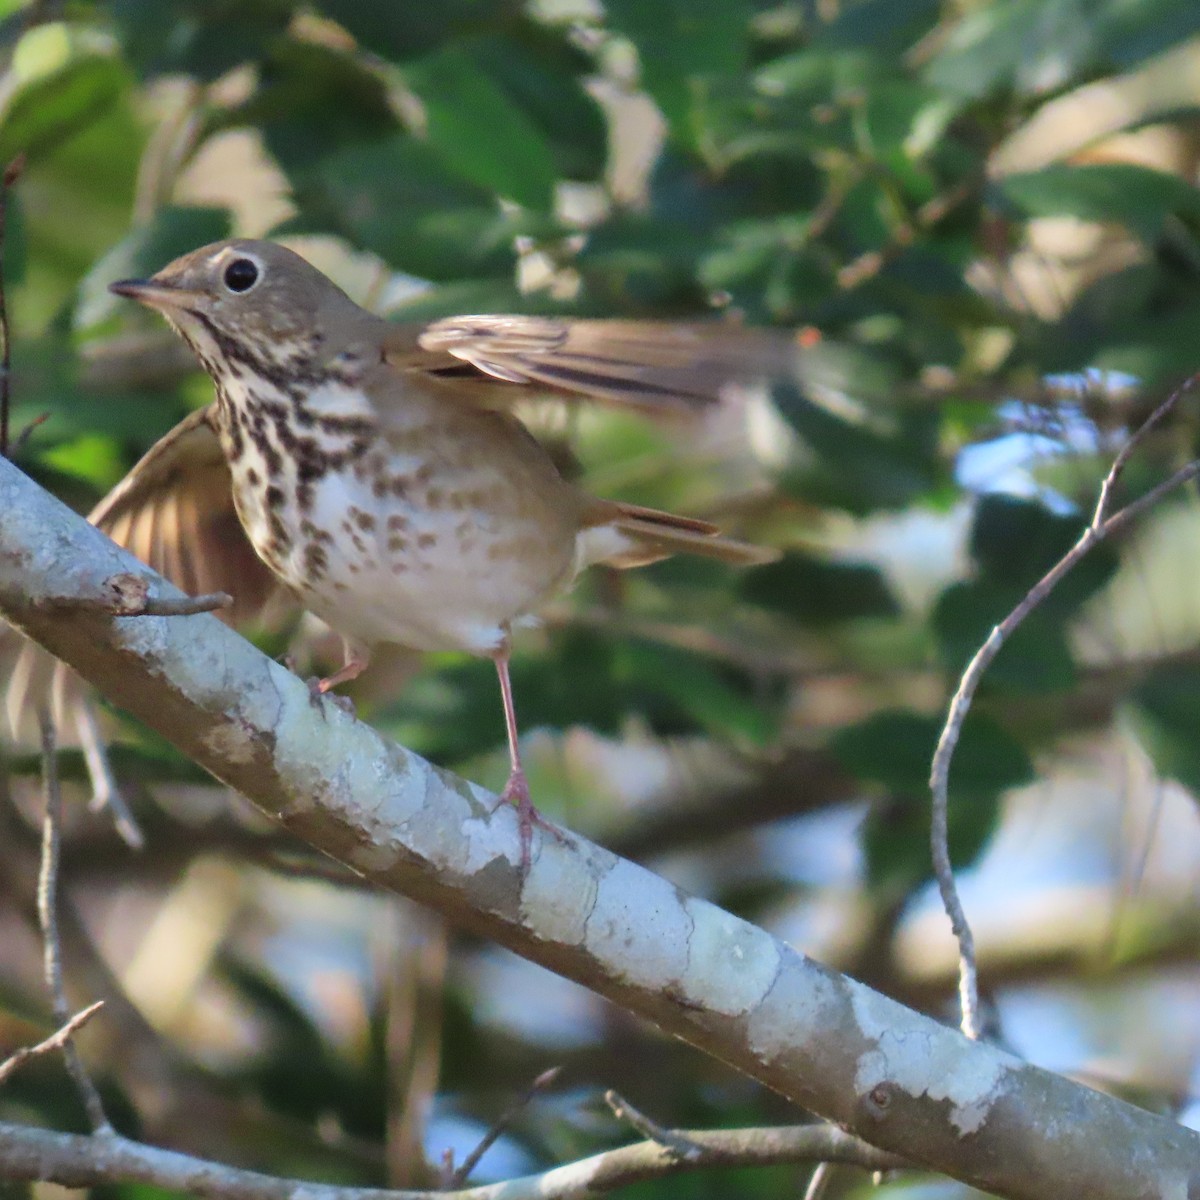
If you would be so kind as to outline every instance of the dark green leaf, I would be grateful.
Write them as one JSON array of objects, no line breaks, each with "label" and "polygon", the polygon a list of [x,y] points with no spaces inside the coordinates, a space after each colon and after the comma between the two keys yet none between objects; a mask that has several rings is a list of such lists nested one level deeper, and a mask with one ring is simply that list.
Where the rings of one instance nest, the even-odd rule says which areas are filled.
[{"label": "dark green leaf", "polygon": [[780,561],[745,573],[738,588],[741,599],[784,614],[803,624],[817,626],[848,620],[894,616],[899,612],[899,607],[878,568],[867,564],[831,562],[792,552]]},{"label": "dark green leaf", "polygon": [[555,175],[554,159],[549,144],[531,120],[462,48],[449,48],[409,66],[405,73],[408,83],[423,102],[428,141],[461,177],[529,208],[547,210],[552,206]]},{"label": "dark green leaf", "polygon": [[364,47],[393,60],[402,61],[438,50],[454,39],[487,31],[494,32],[508,25],[521,7],[512,0],[440,0],[436,3],[399,5],[393,0],[320,0],[318,7],[348,30]]},{"label": "dark green leaf", "polygon": [[784,483],[793,494],[858,513],[900,506],[931,487],[939,473],[936,455],[937,418],[933,414],[906,413],[896,433],[890,436],[844,418],[808,397],[802,389],[787,384],[776,388],[773,395],[781,412],[803,440],[808,451],[804,464],[789,470]]},{"label": "dark green leaf", "polygon": [[643,83],[671,122],[673,133],[691,142],[697,134],[693,121],[697,104],[702,100],[706,85],[715,77],[732,75],[745,68],[748,51],[748,29],[751,10],[748,0],[720,0],[698,3],[687,0],[611,0],[605,5],[609,26],[627,36],[638,49]]},{"label": "dark green leaf", "polygon": [[302,178],[320,159],[347,146],[392,136],[399,128],[384,86],[377,74],[352,55],[335,48],[287,38],[277,41],[260,67],[257,88],[247,100],[233,110],[220,124],[260,126],[268,148],[293,180]]},{"label": "dark green leaf", "polygon": [[1167,665],[1157,668],[1133,691],[1128,703],[1135,734],[1161,776],[1177,780],[1196,795],[1200,796],[1200,707],[1200,671],[1189,665]]},{"label": "dark green leaf", "polygon": [[0,164],[6,164],[19,153],[24,153],[31,163],[35,163],[57,145],[85,127],[96,123],[128,87],[130,78],[125,67],[113,57],[94,55],[71,60],[59,70],[37,77],[16,92],[9,102],[0,125]]},{"label": "dark green leaf", "polygon": [[[929,827],[929,774],[934,749],[941,731],[942,718],[895,710],[878,713],[857,725],[841,729],[831,741],[831,749],[847,769],[862,780],[882,786],[890,795],[868,825],[867,850],[872,881],[912,883],[930,874]],[[951,768],[948,811],[951,855],[957,865],[966,865],[979,853],[994,828],[999,798],[1004,791],[1030,782],[1034,777],[1033,765],[1024,749],[1005,730],[981,714],[973,713],[964,725]]]},{"label": "dark green leaf", "polygon": [[870,47],[876,50],[898,53],[926,34],[940,19],[942,12],[941,0],[860,0],[856,3],[842,5],[833,20],[823,27],[813,43],[819,47]]},{"label": "dark green leaf", "polygon": [[1007,204],[1028,216],[1072,216],[1083,220],[1121,223],[1150,242],[1158,237],[1168,217],[1178,214],[1195,221],[1200,215],[1200,191],[1179,176],[1131,163],[1104,163],[1083,165],[1053,164],[1037,171],[1007,177],[997,185],[999,194]]},{"label": "dark green leaf", "polygon": [[99,260],[81,283],[76,323],[81,329],[93,326],[112,316],[120,308],[129,309],[129,303],[107,291],[109,284],[120,279],[148,277],[178,256],[230,235],[230,216],[224,209],[193,207],[166,207],[158,211],[150,223],[138,228]]},{"label": "dark green leaf", "polygon": [[143,76],[182,73],[210,82],[242,63],[260,56],[271,41],[285,33],[295,7],[295,0],[113,0],[109,7],[118,25],[126,53]]},{"label": "dark green leaf", "polygon": [[296,187],[300,216],[277,232],[331,232],[340,234],[357,246],[378,254],[400,270],[431,280],[456,280],[465,276],[510,275],[515,264],[514,237],[528,227],[501,211],[489,192],[469,184],[448,170],[431,147],[403,134],[381,142],[351,146],[325,156],[306,171]]},{"label": "dark green leaf", "polygon": [[592,181],[601,179],[608,157],[608,128],[601,108],[584,87],[585,79],[596,70],[593,60],[569,43],[565,33],[525,20],[520,25],[504,33],[462,44],[461,50],[470,57],[477,71],[486,75],[537,129],[552,151],[557,172],[565,178]]}]

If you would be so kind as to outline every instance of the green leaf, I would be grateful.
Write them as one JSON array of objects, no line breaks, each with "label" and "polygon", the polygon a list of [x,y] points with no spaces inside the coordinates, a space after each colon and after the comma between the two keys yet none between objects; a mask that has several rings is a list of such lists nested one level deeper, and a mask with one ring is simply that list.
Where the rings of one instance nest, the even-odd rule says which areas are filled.
[{"label": "green leaf", "polygon": [[242,63],[260,56],[271,42],[285,33],[296,6],[295,0],[115,0],[108,6],[115,20],[126,55],[143,77],[171,74],[184,74],[211,82]]},{"label": "green leaf", "polygon": [[859,0],[859,2],[840,6],[834,19],[820,29],[812,44],[819,48],[870,47],[876,50],[898,53],[926,34],[941,19],[943,6],[939,0]]},{"label": "green leaf", "polygon": [[698,130],[694,128],[694,110],[715,77],[734,76],[744,69],[748,58],[751,6],[748,0],[721,0],[717,3],[697,3],[692,0],[609,0],[605,7],[609,27],[627,36],[638,50],[643,84],[665,114],[675,135],[689,142],[697,140]]},{"label": "green leaf", "polygon": [[20,152],[32,163],[36,163],[60,143],[101,118],[116,102],[129,85],[129,73],[119,61],[109,56],[88,55],[67,61],[60,68],[34,78],[19,88],[6,105],[0,127],[0,164],[6,164]]},{"label": "green leaf", "polygon": [[[929,824],[930,802],[929,775],[934,749],[941,732],[943,718],[890,709],[837,732],[829,746],[846,769],[860,779],[885,787],[891,797],[869,822],[866,843],[869,874],[873,882],[912,884],[930,874]],[[1001,793],[1034,780],[1033,764],[1023,747],[995,722],[980,713],[972,713],[965,722],[951,767],[948,816],[951,856],[959,867],[973,862],[994,830]]]},{"label": "green leaf", "polygon": [[1169,217],[1180,214],[1194,221],[1200,217],[1200,191],[1179,176],[1131,163],[1108,163],[1077,165],[1059,163],[1032,172],[1010,176],[997,183],[997,192],[1009,206],[1030,217],[1067,215],[1090,221],[1122,223],[1147,241],[1156,240]]},{"label": "green leaf", "polygon": [[745,601],[786,615],[803,624],[819,626],[849,620],[896,616],[900,609],[878,568],[868,564],[831,562],[792,552],[778,562],[743,573],[737,594]]},{"label": "green leaf", "polygon": [[[944,722],[941,716],[933,717],[902,710],[887,710],[836,732],[829,746],[845,768],[862,780],[877,783],[896,793],[919,796],[928,794],[931,759]],[[1008,789],[1031,782],[1035,774],[1027,752],[1004,729],[985,715],[972,713],[965,724],[954,757],[950,779],[950,795],[974,798],[995,796]]]},{"label": "green leaf", "polygon": [[1065,85],[1075,73],[1092,61],[1097,49],[1095,21],[1090,5],[1077,0],[995,0],[970,10],[956,22],[925,68],[925,79],[937,89],[966,98],[980,98],[1011,87],[1021,94],[1043,93]]},{"label": "green leaf", "polygon": [[469,53],[455,46],[408,66],[404,77],[424,104],[427,138],[446,163],[462,177],[531,209],[551,209],[556,178],[554,159],[549,144],[528,116],[482,71]]},{"label": "green leaf", "polygon": [[[1011,635],[989,668],[983,682],[984,689],[1002,688],[1029,693],[1065,690],[1076,681],[1076,669],[1062,615],[1041,608],[1031,613]],[[995,625],[1012,611],[1025,595],[1027,589],[988,579],[953,584],[943,592],[933,612],[932,627],[937,636],[941,660],[950,675],[958,675],[987,639]]]},{"label": "green leaf", "polygon": [[1192,665],[1160,665],[1130,695],[1127,706],[1135,734],[1161,776],[1177,780],[1200,798],[1200,738],[1196,735],[1200,726],[1200,671]]},{"label": "green leaf", "polygon": [[929,489],[936,481],[940,472],[936,443],[938,424],[936,414],[904,413],[895,433],[888,435],[847,419],[809,398],[805,391],[789,384],[776,386],[773,395],[781,413],[800,436],[809,452],[804,463],[787,471],[783,482],[789,492],[816,502],[861,514],[880,508],[897,508]]},{"label": "green leaf", "polygon": [[447,169],[435,149],[404,134],[379,142],[349,146],[323,157],[297,179],[298,217],[281,226],[275,233],[328,232],[340,234],[358,247],[376,253],[398,269],[427,280],[450,281],[466,277],[511,276],[515,262],[514,237],[533,228],[518,216],[503,213],[489,192],[468,183]]},{"label": "green leaf", "polygon": [[[1024,592],[1061,559],[1079,538],[1087,524],[1080,515],[1053,512],[1035,500],[998,493],[979,498],[969,543],[970,552],[982,576],[991,581],[1005,584]],[[1102,544],[1093,548],[1062,580],[1042,605],[1042,610],[1063,617],[1071,615],[1112,576],[1118,565],[1118,556],[1111,545]]]},{"label": "green leaf", "polygon": [[214,128],[254,124],[262,130],[267,147],[295,183],[321,159],[348,146],[397,135],[400,127],[391,109],[386,87],[379,77],[353,55],[332,47],[287,38],[278,40],[260,66],[257,90]]},{"label": "green leaf", "polygon": [[344,27],[364,47],[390,59],[402,62],[437,50],[456,38],[485,32],[496,32],[510,21],[513,8],[512,0],[440,0],[436,3],[399,5],[393,0],[320,0],[317,7]]},{"label": "green leaf", "polygon": [[600,107],[583,85],[596,68],[593,59],[568,42],[566,30],[554,30],[527,20],[503,33],[465,43],[461,47],[479,73],[486,75],[537,129],[551,151],[557,173],[568,179],[592,181],[601,179],[608,159],[608,126]]},{"label": "green leaf", "polygon": [[130,303],[108,292],[108,284],[120,279],[148,277],[178,256],[230,235],[230,218],[226,210],[206,207],[172,207],[160,208],[151,222],[134,230],[98,261],[80,284],[76,323],[79,328],[86,329],[99,324],[121,309],[128,310]]}]

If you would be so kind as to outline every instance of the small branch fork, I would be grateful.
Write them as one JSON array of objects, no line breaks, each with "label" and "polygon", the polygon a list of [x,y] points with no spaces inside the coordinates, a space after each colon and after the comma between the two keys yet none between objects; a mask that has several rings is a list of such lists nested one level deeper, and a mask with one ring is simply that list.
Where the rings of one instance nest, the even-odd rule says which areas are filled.
[{"label": "small branch fork", "polygon": [[93,1003],[73,1016],[50,1036],[34,1045],[18,1049],[0,1064],[0,1086],[21,1067],[33,1059],[60,1050],[64,1050],[72,1037],[104,1007],[104,1001],[100,1000]]},{"label": "small branch fork", "polygon": [[154,598],[149,595],[149,581],[138,573],[118,573],[105,580],[95,595],[45,597],[38,601],[38,606],[45,609],[98,612],[119,617],[152,616],[184,616],[213,611],[228,607],[234,602],[228,593],[220,592],[196,596],[185,596],[173,598]]},{"label": "small branch fork", "polygon": [[930,786],[932,791],[931,854],[941,898],[959,948],[959,989],[962,1031],[974,1040],[981,1036],[976,955],[973,936],[956,887],[948,844],[948,784],[952,760],[967,716],[985,672],[1020,624],[1047,598],[1065,575],[1098,544],[1124,530],[1131,522],[1173,490],[1200,475],[1200,460],[1191,461],[1157,486],[1113,513],[1113,496],[1122,472],[1143,440],[1200,381],[1198,372],[1179,385],[1129,438],[1117,454],[1101,486],[1091,521],[1069,551],[1031,588],[1011,612],[993,630],[965,668],[953,697],[931,764]]}]

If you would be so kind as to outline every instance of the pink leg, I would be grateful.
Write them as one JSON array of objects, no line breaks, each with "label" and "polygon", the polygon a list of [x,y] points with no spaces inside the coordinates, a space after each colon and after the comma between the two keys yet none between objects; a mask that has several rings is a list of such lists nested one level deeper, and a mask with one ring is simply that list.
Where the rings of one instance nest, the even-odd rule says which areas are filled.
[{"label": "pink leg", "polygon": [[522,872],[527,873],[531,863],[532,834],[535,825],[547,830],[560,840],[564,840],[562,834],[540,814],[533,804],[520,756],[517,722],[509,673],[509,650],[507,642],[494,654],[501,689],[510,759],[510,775],[500,798],[500,803],[513,803],[518,811]]},{"label": "pink leg", "polygon": [[[363,647],[347,639],[343,639],[345,661],[342,667],[329,676],[319,679],[313,678],[308,681],[311,697],[315,702],[339,685],[357,678],[369,665],[370,657],[368,651]],[[330,697],[352,715],[354,714],[353,702],[347,697]]]}]

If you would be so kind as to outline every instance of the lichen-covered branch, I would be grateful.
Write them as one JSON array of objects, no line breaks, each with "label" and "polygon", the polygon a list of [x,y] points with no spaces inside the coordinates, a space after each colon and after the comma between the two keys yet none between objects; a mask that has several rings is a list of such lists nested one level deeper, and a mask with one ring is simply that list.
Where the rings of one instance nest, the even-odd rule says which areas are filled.
[{"label": "lichen-covered branch", "polygon": [[[45,603],[53,597],[96,594],[105,580],[120,572],[151,573],[13,468],[0,460],[0,613],[288,829],[375,883],[431,905],[452,920],[584,985],[874,1144],[1004,1197],[1087,1196],[1092,1200],[1200,1193],[1200,1134],[1035,1067],[947,1028],[823,967],[761,930],[584,840],[537,837],[531,870],[522,876],[515,816],[480,788],[433,767],[331,705],[313,706],[306,685],[207,614],[190,617],[115,617],[87,611],[64,617]],[[175,590],[151,575],[151,595],[173,597]]]}]

